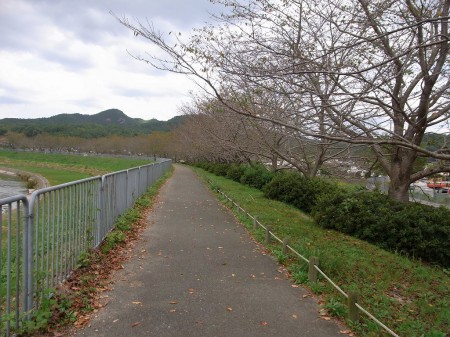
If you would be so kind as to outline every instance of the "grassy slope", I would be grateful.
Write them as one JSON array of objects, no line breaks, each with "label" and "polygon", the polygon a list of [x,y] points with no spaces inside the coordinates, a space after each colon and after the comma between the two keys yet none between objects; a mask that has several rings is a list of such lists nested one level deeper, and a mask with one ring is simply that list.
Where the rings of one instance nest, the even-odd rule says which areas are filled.
[{"label": "grassy slope", "polygon": [[0,167],[8,167],[36,173],[46,177],[52,185],[56,185],[89,177],[122,170],[129,168],[148,164],[149,160],[136,159],[101,157],[90,156],[86,157],[75,155],[49,154],[25,152],[17,152],[5,150],[0,150]]},{"label": "grassy slope", "polygon": [[[321,269],[346,292],[357,291],[360,295],[359,303],[399,335],[411,337],[417,336],[436,337],[446,336],[444,332],[450,331],[450,280],[448,272],[413,261],[399,255],[387,252],[372,245],[334,231],[324,230],[316,226],[311,218],[300,211],[285,204],[264,198],[262,192],[220,177],[198,170],[202,176],[208,179],[214,187],[218,187],[250,213],[257,216],[262,224],[271,226],[278,237],[289,237],[291,244],[298,252],[307,257],[319,256]],[[317,284],[308,284],[306,266],[290,256],[282,256],[280,247],[275,245],[270,247],[274,255],[288,266],[295,281],[301,283],[307,283],[315,293],[324,295],[325,305],[331,314],[338,316],[346,316],[345,298],[323,280]],[[349,324],[361,336],[383,336],[387,335],[363,315],[363,321],[359,324]],[[261,242],[265,237],[261,229],[253,235]],[[251,229],[251,222],[243,216],[238,217]]]}]

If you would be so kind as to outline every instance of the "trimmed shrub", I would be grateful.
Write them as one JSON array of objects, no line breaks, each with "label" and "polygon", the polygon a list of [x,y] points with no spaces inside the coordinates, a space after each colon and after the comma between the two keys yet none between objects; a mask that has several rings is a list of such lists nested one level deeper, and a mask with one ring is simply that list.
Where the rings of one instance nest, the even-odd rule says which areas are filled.
[{"label": "trimmed shrub", "polygon": [[209,162],[199,162],[195,164],[195,166],[205,170],[208,171],[210,171],[210,169],[213,164]]},{"label": "trimmed shrub", "polygon": [[322,195],[333,193],[339,189],[336,184],[328,182],[319,178],[306,178],[301,174],[297,172],[283,172],[275,175],[275,176],[264,188],[264,195],[269,198],[281,201],[292,205],[305,212],[310,213],[318,198]]},{"label": "trimmed shrub", "polygon": [[240,182],[241,177],[243,176],[246,168],[246,166],[238,164],[231,164],[228,169],[226,176],[228,178],[233,180],[237,182]]},{"label": "trimmed shrub", "polygon": [[385,249],[401,253],[446,267],[450,266],[450,210],[444,207],[438,208],[415,203],[403,203],[397,202],[378,192],[371,192],[367,191],[352,193],[342,191],[333,195],[319,199],[313,210],[312,214],[318,225],[330,229],[334,229],[374,244]]},{"label": "trimmed shrub", "polygon": [[274,173],[266,169],[262,164],[256,164],[245,167],[243,174],[240,179],[240,182],[247,185],[258,189],[262,189],[264,185],[270,182],[274,175]]},{"label": "trimmed shrub", "polygon": [[407,253],[408,255],[420,258],[427,261],[450,267],[450,210],[444,207],[436,208],[429,206],[416,203],[406,205],[401,211],[394,213],[393,217],[394,227],[396,232],[390,235],[389,247],[395,247],[396,250]]},{"label": "trimmed shrub", "polygon": [[229,164],[217,163],[213,164],[212,165],[210,172],[218,176],[226,176],[229,166]]}]

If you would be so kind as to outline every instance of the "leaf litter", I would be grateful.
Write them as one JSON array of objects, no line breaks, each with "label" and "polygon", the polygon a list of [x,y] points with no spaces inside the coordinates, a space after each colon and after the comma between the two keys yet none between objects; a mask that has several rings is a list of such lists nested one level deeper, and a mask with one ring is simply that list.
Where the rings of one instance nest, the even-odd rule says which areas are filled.
[{"label": "leaf litter", "polygon": [[[112,273],[123,268],[123,263],[132,257],[132,248],[144,229],[148,225],[146,220],[151,208],[140,210],[140,218],[132,225],[130,230],[124,232],[126,236],[124,242],[118,244],[107,253],[103,253],[101,248],[89,251],[89,265],[80,267],[72,272],[64,284],[58,287],[55,296],[58,304],[53,307],[52,314],[48,324],[47,330],[35,335],[37,337],[58,336],[67,335],[69,330],[72,328],[78,329],[88,325],[94,313],[108,304],[108,296],[103,293],[112,290]],[[70,304],[61,311],[62,303],[68,303]],[[140,301],[133,301],[132,304],[136,305],[143,304]],[[141,324],[140,322],[135,322],[130,326],[135,327]]]}]

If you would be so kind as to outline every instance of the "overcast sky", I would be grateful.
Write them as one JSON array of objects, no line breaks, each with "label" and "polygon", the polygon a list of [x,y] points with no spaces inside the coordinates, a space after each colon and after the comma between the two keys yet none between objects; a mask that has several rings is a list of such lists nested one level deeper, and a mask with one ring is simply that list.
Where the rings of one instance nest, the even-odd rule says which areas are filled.
[{"label": "overcast sky", "polygon": [[158,71],[141,62],[135,60],[127,54],[127,50],[141,55],[153,49],[151,45],[136,37],[111,15],[110,10],[120,17],[125,16],[131,20],[150,21],[160,30],[166,32],[172,31],[189,33],[193,27],[199,27],[209,20],[209,12],[222,10],[210,4],[209,0],[0,0],[0,118],[28,118],[47,117],[63,113],[94,114],[110,108],[118,108],[132,118],[168,120],[179,113],[178,109],[182,103],[188,101],[188,93],[196,87],[190,80],[182,76]]}]

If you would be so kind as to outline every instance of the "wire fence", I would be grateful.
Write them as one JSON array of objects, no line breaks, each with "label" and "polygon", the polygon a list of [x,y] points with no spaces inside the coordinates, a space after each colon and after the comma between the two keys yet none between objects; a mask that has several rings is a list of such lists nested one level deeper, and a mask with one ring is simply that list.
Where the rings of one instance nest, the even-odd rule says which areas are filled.
[{"label": "wire fence", "polygon": [[[410,185],[409,193],[409,197],[410,201],[422,203],[430,206],[437,207],[443,206],[450,207],[450,189],[446,187],[442,188],[431,188],[426,185],[423,181],[421,186],[419,181],[419,183]],[[373,177],[366,180],[367,181],[366,187],[371,190],[377,190],[387,195],[389,188],[389,180],[385,177]]]},{"label": "wire fence", "polygon": [[156,163],[47,188],[37,190],[29,196],[20,195],[0,200],[0,208],[2,212],[0,219],[0,335],[11,336],[20,329],[22,323],[30,319],[34,310],[39,308],[49,291],[64,281],[76,267],[80,256],[92,248],[98,247],[106,236],[113,228],[118,217],[134,205],[135,200],[146,192],[148,188],[171,167],[171,159]]},{"label": "wire fence", "polygon": [[318,282],[318,273],[324,278],[343,296],[347,299],[349,315],[349,319],[354,322],[359,321],[359,314],[360,312],[364,314],[372,320],[390,335],[396,337],[400,337],[357,302],[358,294],[354,293],[350,293],[348,294],[337,285],[319,266],[319,258],[312,256],[308,258],[297,252],[294,248],[290,246],[288,240],[279,238],[276,234],[272,232],[270,226],[264,225],[254,216],[249,213],[227,195],[219,189],[217,191],[235,208],[237,212],[241,212],[253,221],[253,225],[254,231],[261,227],[265,232],[265,240],[266,244],[270,244],[273,239],[283,245],[283,254],[290,252],[308,264],[309,268],[308,277],[309,281],[314,282]]}]

